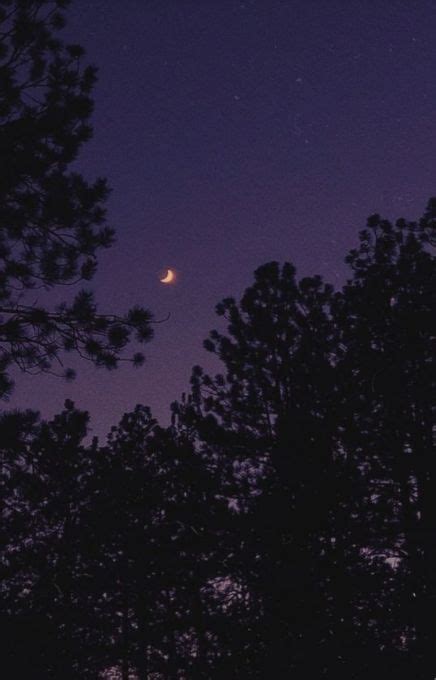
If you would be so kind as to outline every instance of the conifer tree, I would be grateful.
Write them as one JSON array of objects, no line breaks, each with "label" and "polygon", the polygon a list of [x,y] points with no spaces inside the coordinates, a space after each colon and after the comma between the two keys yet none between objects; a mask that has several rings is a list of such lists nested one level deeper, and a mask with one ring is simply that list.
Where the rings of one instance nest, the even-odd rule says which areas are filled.
[{"label": "conifer tree", "polygon": [[341,365],[345,401],[343,430],[345,446],[350,453],[360,456],[361,465],[365,467],[368,492],[376,500],[372,505],[374,534],[367,534],[368,549],[395,562],[397,568],[395,617],[391,617],[391,637],[408,663],[408,672],[415,677],[429,677],[434,668],[432,648],[435,634],[432,613],[436,592],[433,572],[435,567],[434,534],[436,515],[433,490],[436,479],[434,467],[435,389],[435,324],[436,300],[434,244],[435,240],[435,200],[431,199],[422,219],[416,223],[400,219],[394,224],[375,215],[369,218],[367,228],[361,232],[359,246],[348,258],[353,276],[337,301],[336,312],[343,350]]},{"label": "conifer tree", "polygon": [[[94,662],[93,648],[98,647],[89,593],[89,562],[84,521],[89,504],[86,479],[93,474],[91,451],[81,444],[87,430],[88,414],[76,410],[71,402],[66,402],[66,410],[49,422],[38,422],[36,414],[7,414],[2,417],[1,434],[9,437],[3,445],[2,514],[4,535],[3,558],[3,592],[2,613],[10,624],[5,627],[10,637],[5,649],[18,676],[27,674],[35,677],[76,677],[90,672]],[[30,652],[23,654],[23,648]]]},{"label": "conifer tree", "polygon": [[[65,22],[64,12],[69,0],[1,0],[0,5],[0,369],[0,395],[7,395],[12,387],[10,371],[13,367],[29,372],[52,372],[73,378],[72,370],[63,368],[63,352],[74,352],[100,366],[115,369],[130,338],[142,343],[151,337],[151,314],[140,307],[134,307],[125,314],[99,312],[91,291],[81,289],[72,301],[51,305],[48,293],[53,290],[91,280],[96,270],[98,251],[113,244],[114,231],[106,225],[104,204],[108,194],[106,180],[99,178],[91,183],[71,167],[81,148],[91,137],[92,91],[96,78],[96,70],[84,63],[84,51],[79,45],[65,45],[58,36]],[[144,357],[137,352],[132,361],[139,365]]]},{"label": "conifer tree", "polygon": [[[254,284],[245,293],[239,305],[231,298],[217,306],[217,312],[228,320],[228,336],[214,331],[204,345],[224,362],[226,373],[212,378],[195,369],[193,376],[193,395],[196,400],[199,433],[210,446],[221,448],[222,467],[233,481],[233,491],[240,508],[239,529],[242,533],[239,572],[244,574],[251,598],[258,602],[257,619],[252,622],[257,638],[252,647],[253,666],[260,663],[264,673],[271,667],[281,677],[292,671],[301,671],[301,654],[307,664],[315,660],[308,650],[322,644],[328,633],[325,612],[328,608],[318,567],[329,548],[336,474],[332,414],[334,400],[332,355],[335,335],[328,315],[332,290],[317,277],[296,282],[294,268],[288,263],[281,270],[276,262],[257,269]],[[321,664],[319,653],[315,661]]]}]

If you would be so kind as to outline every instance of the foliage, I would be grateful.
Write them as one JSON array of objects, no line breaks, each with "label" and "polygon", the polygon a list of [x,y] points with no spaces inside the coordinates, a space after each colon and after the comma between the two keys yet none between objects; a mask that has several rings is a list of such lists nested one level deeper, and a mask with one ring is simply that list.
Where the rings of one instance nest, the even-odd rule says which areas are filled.
[{"label": "foliage", "polygon": [[[106,181],[100,178],[90,183],[72,167],[80,149],[91,137],[92,91],[96,78],[96,69],[83,63],[84,51],[79,45],[64,45],[57,35],[65,22],[63,10],[69,3],[64,0],[1,0],[0,5],[0,152],[2,160],[0,181],[0,394],[6,396],[12,388],[10,370],[13,365],[27,372],[52,372],[73,378],[73,370],[63,368],[62,353],[72,351],[100,366],[114,369],[131,337],[142,343],[151,338],[151,314],[138,307],[124,315],[99,313],[91,291],[80,291],[72,303],[62,303],[51,309],[47,305],[47,291],[91,280],[96,271],[98,251],[113,244],[114,231],[105,224],[105,201],[109,193]],[[136,365],[142,364],[143,356],[138,352],[132,359]]]},{"label": "foliage", "polygon": [[434,201],[418,224],[399,221],[394,225],[373,215],[348,259],[352,278],[336,293],[317,276],[297,281],[293,266],[270,263],[261,267],[239,303],[227,298],[216,310],[228,320],[228,333],[213,332],[205,346],[223,360],[224,372],[212,378],[197,366],[193,372],[191,394],[174,404],[171,427],[160,428],[147,407],[138,406],[112,430],[105,445],[85,442],[89,417],[70,404],[50,422],[41,422],[33,412],[3,414],[0,423],[3,585],[0,598],[6,657],[20,677],[79,677],[200,678],[308,677],[355,680],[394,674],[398,678],[429,678],[433,662],[435,571],[434,361],[435,275],[432,242]]}]

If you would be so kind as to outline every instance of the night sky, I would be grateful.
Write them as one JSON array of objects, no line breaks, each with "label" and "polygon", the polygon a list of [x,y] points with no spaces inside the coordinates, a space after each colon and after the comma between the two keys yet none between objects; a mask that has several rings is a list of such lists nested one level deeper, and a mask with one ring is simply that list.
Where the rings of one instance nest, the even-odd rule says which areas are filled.
[{"label": "night sky", "polygon": [[[171,318],[155,327],[155,340],[145,347],[147,362],[139,371],[126,364],[113,373],[75,362],[80,375],[72,385],[52,377],[20,377],[9,405],[36,408],[46,417],[60,410],[67,396],[92,413],[93,433],[102,435],[138,402],[148,404],[163,423],[168,423],[169,404],[188,388],[191,366],[198,364],[215,369],[201,341],[219,321],[214,312],[215,303],[227,295],[239,296],[252,280],[253,269],[269,260],[293,261],[300,276],[318,273],[339,286],[347,275],[343,261],[370,213],[379,212],[389,218],[419,218],[429,197],[436,194],[436,2],[262,0],[75,0],[68,14],[67,38],[86,47],[88,60],[100,67],[95,95],[94,138],[82,151],[78,168],[88,177],[106,176],[113,190],[108,206],[109,223],[117,229],[117,244],[101,256],[99,273],[93,285],[103,311],[122,311],[136,303],[149,307],[158,319]],[[167,266],[179,272],[177,286],[162,286],[157,276]]]}]

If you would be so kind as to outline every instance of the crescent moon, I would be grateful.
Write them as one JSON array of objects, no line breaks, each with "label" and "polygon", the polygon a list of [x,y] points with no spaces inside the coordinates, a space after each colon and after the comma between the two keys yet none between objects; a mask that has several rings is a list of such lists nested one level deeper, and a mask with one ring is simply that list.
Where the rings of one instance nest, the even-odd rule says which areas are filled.
[{"label": "crescent moon", "polygon": [[168,284],[174,281],[175,277],[175,274],[173,270],[169,269],[168,269],[165,275],[161,279],[160,277],[160,282],[163,283]]}]

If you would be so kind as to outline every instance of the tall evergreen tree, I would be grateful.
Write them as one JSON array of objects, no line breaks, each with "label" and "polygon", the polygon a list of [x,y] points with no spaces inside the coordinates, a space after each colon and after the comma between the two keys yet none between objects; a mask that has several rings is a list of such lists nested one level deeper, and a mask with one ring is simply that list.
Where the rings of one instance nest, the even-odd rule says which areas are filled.
[{"label": "tall evergreen tree", "polygon": [[[368,469],[369,449],[348,440],[358,421],[352,414],[353,424],[348,420],[351,398],[358,402],[360,398],[354,376],[355,360],[345,351],[343,325],[347,322],[336,313],[344,303],[342,293],[336,294],[317,277],[296,281],[293,266],[272,263],[257,270],[254,285],[246,291],[239,305],[232,299],[225,300],[216,310],[228,320],[228,336],[214,330],[205,346],[222,360],[227,373],[210,378],[198,368],[193,373],[193,403],[191,410],[200,437],[220,461],[222,486],[229,499],[236,499],[239,537],[229,549],[236,573],[242,574],[250,597],[257,602],[256,616],[251,620],[251,657],[245,671],[263,677],[273,667],[277,677],[286,677],[291,672],[312,677],[363,678],[377,668],[397,662],[400,649],[401,627],[391,628],[396,604],[391,602],[394,577],[386,559],[391,555],[380,548],[383,532],[377,530],[384,504],[374,501],[374,468]],[[381,622],[383,607],[389,612],[389,626]],[[371,594],[371,589],[378,593],[378,602]],[[353,318],[353,307],[346,312]]]},{"label": "tall evergreen tree", "polygon": [[[361,232],[359,248],[351,252],[348,260],[354,274],[337,302],[337,312],[344,352],[341,362],[344,392],[347,404],[343,426],[345,445],[351,455],[358,455],[366,469],[368,491],[374,497],[373,510],[377,515],[376,532],[368,537],[368,549],[397,563],[397,610],[391,635],[408,660],[409,673],[418,678],[430,677],[434,669],[432,648],[436,632],[431,615],[435,594],[434,570],[435,566],[434,535],[436,520],[433,491],[435,480],[434,468],[435,386],[435,314],[436,310],[435,259],[432,250],[435,234],[435,200],[431,199],[423,218],[417,223],[398,220],[394,225],[376,215],[369,218],[367,229]],[[401,592],[402,616],[398,610],[398,596]]]},{"label": "tall evergreen tree", "polygon": [[110,666],[119,668],[124,679],[134,672],[141,679],[154,675],[164,678],[209,678],[209,666],[214,657],[214,642],[211,636],[207,603],[213,586],[210,576],[215,574],[210,565],[217,549],[222,501],[214,497],[215,487],[212,473],[196,451],[186,429],[175,425],[166,430],[158,427],[147,407],[137,406],[133,412],[124,415],[119,425],[112,430],[106,447],[100,450],[100,471],[97,478],[89,525],[98,560],[96,570],[99,594],[94,601],[107,603],[105,619],[111,632],[112,648],[109,652]]},{"label": "tall evergreen tree", "polygon": [[[28,372],[53,372],[73,376],[72,370],[63,370],[62,353],[73,351],[98,365],[115,368],[131,336],[141,343],[151,338],[150,313],[137,306],[125,314],[100,314],[90,291],[80,290],[73,301],[50,307],[47,296],[43,294],[41,302],[35,301],[35,290],[45,291],[90,280],[96,271],[98,250],[112,245],[114,231],[106,226],[104,203],[109,192],[105,180],[99,179],[91,183],[71,167],[81,147],[91,136],[92,90],[96,77],[96,69],[83,64],[83,50],[79,45],[64,45],[57,35],[65,22],[63,11],[69,0],[1,0],[0,5],[0,389],[0,394],[7,395],[12,386],[10,370],[13,366]],[[133,358],[135,364],[142,363],[142,355],[138,352]]]},{"label": "tall evergreen tree", "polygon": [[[89,500],[86,495],[86,477],[93,473],[89,453],[82,443],[86,430],[88,415],[74,409],[73,404],[67,402],[65,411],[48,423],[37,423],[35,414],[5,415],[2,421],[2,434],[8,433],[8,443],[4,445],[4,463],[2,479],[4,542],[3,551],[2,610],[10,640],[5,647],[17,676],[73,678],[92,669],[96,636],[92,634],[92,611],[89,600],[88,570],[89,558],[84,540],[84,516]],[[23,654],[23,648],[28,650],[29,654]]]},{"label": "tall evergreen tree", "polygon": [[281,271],[276,262],[257,269],[254,285],[246,291],[239,306],[233,299],[226,299],[216,310],[229,321],[229,336],[214,332],[204,345],[224,362],[226,374],[212,378],[195,369],[193,377],[193,393],[197,403],[199,433],[212,447],[221,447],[221,459],[227,459],[228,478],[233,478],[233,492],[240,507],[240,530],[242,534],[239,553],[239,573],[243,573],[251,595],[258,603],[257,620],[253,621],[252,663],[260,677],[273,667],[277,677],[284,677],[291,672],[301,672],[302,664],[317,664],[313,671],[322,677],[325,660],[320,652],[313,656],[313,647],[327,644],[328,629],[335,625],[328,619],[327,570],[321,576],[319,567],[330,549],[331,524],[337,477],[332,416],[335,401],[332,359],[334,332],[328,315],[332,290],[317,277],[296,282],[294,268],[287,263]]}]

